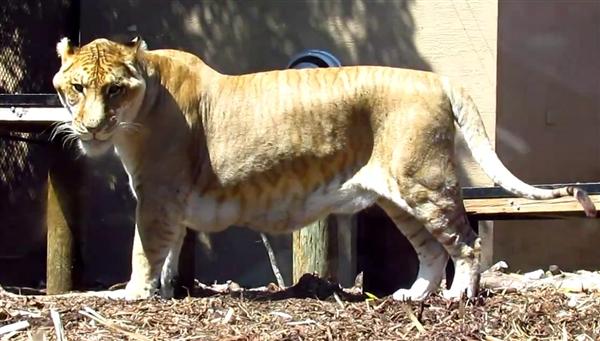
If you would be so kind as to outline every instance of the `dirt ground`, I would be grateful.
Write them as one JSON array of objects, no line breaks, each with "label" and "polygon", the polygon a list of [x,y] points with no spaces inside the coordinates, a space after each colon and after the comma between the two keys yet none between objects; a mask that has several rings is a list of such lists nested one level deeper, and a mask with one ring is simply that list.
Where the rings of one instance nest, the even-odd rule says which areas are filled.
[{"label": "dirt ground", "polygon": [[[196,288],[195,295],[206,296],[167,300],[156,298],[132,302],[75,294],[63,296],[27,296],[0,290],[0,340],[270,340],[551,340],[600,340],[600,293],[593,291],[568,292],[564,289],[548,286],[519,290],[483,290],[481,296],[473,300],[450,302],[434,295],[423,302],[402,303],[394,301],[389,297],[379,298],[353,291],[343,290],[330,283],[314,278],[308,279],[284,291],[272,286],[258,290],[242,290],[225,285],[214,290],[207,287]],[[23,328],[11,332],[6,329],[17,327]]]}]

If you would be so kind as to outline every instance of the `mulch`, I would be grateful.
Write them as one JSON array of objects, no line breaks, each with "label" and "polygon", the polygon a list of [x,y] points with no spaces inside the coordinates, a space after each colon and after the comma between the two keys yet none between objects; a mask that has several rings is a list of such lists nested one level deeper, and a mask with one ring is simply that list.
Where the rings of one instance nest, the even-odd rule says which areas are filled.
[{"label": "mulch", "polygon": [[[389,297],[380,298],[340,289],[329,283],[324,284],[310,277],[303,285],[280,291],[272,287],[259,290],[214,290],[211,294],[206,286],[198,288],[200,293],[208,297],[189,297],[167,300],[156,298],[131,302],[71,293],[63,296],[19,295],[0,289],[0,340],[60,340],[58,329],[63,331],[65,340],[347,340],[600,340],[600,292],[587,292],[569,293],[554,287],[537,287],[527,290],[509,292],[486,289],[477,299],[452,302],[435,295],[422,302],[405,303],[394,301]],[[7,333],[2,330],[21,322],[23,329]]]}]

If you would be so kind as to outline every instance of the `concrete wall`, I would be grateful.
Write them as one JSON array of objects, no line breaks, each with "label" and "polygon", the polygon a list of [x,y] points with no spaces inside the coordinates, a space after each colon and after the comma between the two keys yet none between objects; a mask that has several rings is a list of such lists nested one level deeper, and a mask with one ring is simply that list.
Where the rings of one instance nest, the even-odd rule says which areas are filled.
[{"label": "concrete wall", "polygon": [[[372,64],[405,67],[441,72],[450,76],[467,88],[479,105],[490,135],[494,136],[497,1],[469,0],[370,1],[366,0],[338,1],[200,1],[185,0],[159,1],[82,0],[81,39],[83,43],[98,37],[125,39],[140,34],[152,48],[179,48],[195,53],[221,72],[237,74],[285,67],[291,56],[306,48],[323,48],[335,54],[345,65]],[[245,284],[262,284],[271,277],[265,253],[256,233],[236,229],[214,236],[215,249],[212,260],[199,256],[198,272],[202,281],[235,279]],[[112,158],[100,162],[96,162],[84,183],[96,183],[94,213],[98,217],[113,216],[110,226],[104,221],[84,222],[89,235],[104,236],[104,229],[109,230],[116,248],[127,247],[131,233],[131,200],[101,184],[108,176],[118,188],[122,188],[123,174]],[[386,280],[395,287],[393,277],[406,277],[406,268],[414,269],[414,264],[398,253],[397,244],[388,248],[390,259],[385,262],[393,267]],[[276,241],[285,275],[289,278],[289,239],[281,236]],[[460,164],[466,170],[464,178],[473,183],[490,183],[470,161]],[[401,237],[389,221],[382,221],[376,240],[387,240],[387,235],[401,241]],[[106,273],[105,265],[93,263],[93,257],[87,256],[89,272]],[[119,253],[119,260],[111,263],[123,272],[130,262]],[[95,254],[97,246],[89,245],[85,254]]]},{"label": "concrete wall", "polygon": [[[497,150],[503,160],[516,175],[532,183],[552,183],[600,180],[600,144],[598,140],[600,129],[600,1],[576,1],[503,1],[499,3],[498,73]],[[597,268],[600,264],[600,249],[596,246],[600,238],[600,221],[581,220],[521,222],[496,222],[493,233],[493,261],[505,259],[514,270],[528,270],[556,263],[566,269],[581,268]]]}]

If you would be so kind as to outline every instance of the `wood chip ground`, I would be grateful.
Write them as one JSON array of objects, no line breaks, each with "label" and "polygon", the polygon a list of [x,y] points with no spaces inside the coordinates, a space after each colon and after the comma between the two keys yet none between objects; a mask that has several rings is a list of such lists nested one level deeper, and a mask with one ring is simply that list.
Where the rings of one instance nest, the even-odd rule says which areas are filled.
[{"label": "wood chip ground", "polygon": [[[470,301],[450,302],[435,295],[421,303],[400,303],[387,298],[362,298],[350,303],[336,293],[323,300],[311,298],[254,297],[250,299],[242,294],[218,294],[208,297],[191,297],[167,300],[157,298],[132,302],[77,295],[64,297],[16,295],[0,290],[0,340],[58,340],[64,334],[62,340],[335,340],[600,340],[600,294],[596,292],[567,293],[554,287],[541,287],[522,292],[496,292],[486,289],[478,299]],[[14,326],[24,328],[6,333],[8,326]]]}]

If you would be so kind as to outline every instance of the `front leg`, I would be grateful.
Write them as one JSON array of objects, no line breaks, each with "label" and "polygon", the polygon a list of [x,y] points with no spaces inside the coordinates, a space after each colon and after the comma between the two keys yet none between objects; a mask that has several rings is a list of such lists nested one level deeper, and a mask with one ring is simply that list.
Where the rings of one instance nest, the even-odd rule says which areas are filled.
[{"label": "front leg", "polygon": [[167,209],[161,206],[155,207],[149,205],[144,207],[138,204],[137,221],[135,232],[132,254],[132,271],[130,280],[125,289],[125,298],[131,300],[148,298],[156,293],[158,289],[159,279],[161,269],[170,250],[177,247],[179,242],[180,237],[183,233],[183,227],[171,221],[165,216],[160,216],[159,212],[168,212]]},{"label": "front leg", "polygon": [[162,268],[160,279],[160,296],[166,299],[174,297],[175,287],[176,282],[179,272],[179,259],[186,232],[184,228],[180,228],[178,237],[171,247]]}]

